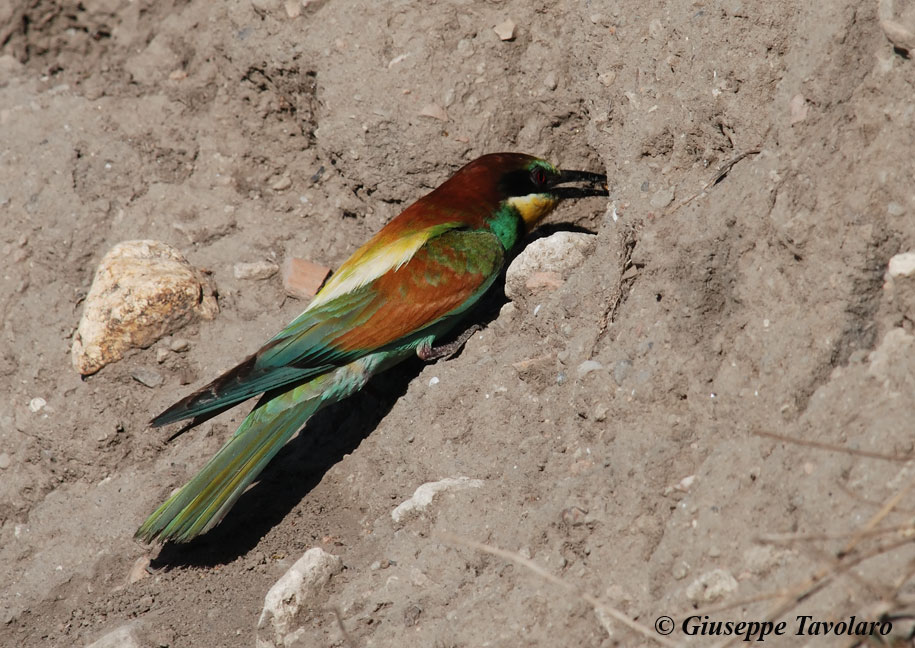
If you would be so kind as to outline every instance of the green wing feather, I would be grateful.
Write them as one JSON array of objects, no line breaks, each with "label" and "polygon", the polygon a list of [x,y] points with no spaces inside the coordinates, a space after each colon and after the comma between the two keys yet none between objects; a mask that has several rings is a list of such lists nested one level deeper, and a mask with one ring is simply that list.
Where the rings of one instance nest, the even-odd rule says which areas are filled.
[{"label": "green wing feather", "polygon": [[[488,231],[451,229],[434,236],[416,251],[409,261],[356,288],[307,309],[256,353],[206,386],[171,406],[151,421],[156,426],[221,411],[261,393],[306,381],[375,351],[398,346],[405,335],[413,339],[424,336],[423,330],[450,314],[437,311],[438,304],[462,311],[473,304],[497,276],[503,261],[503,250],[497,238]],[[340,340],[360,335],[366,343],[344,347]]]},{"label": "green wing feather", "polygon": [[225,514],[283,446],[316,411],[359,390],[375,371],[410,354],[405,351],[399,353],[376,353],[334,370],[261,403],[248,415],[237,431],[195,477],[167,500],[146,520],[136,533],[137,538],[145,541],[162,540],[187,541],[213,527]]}]

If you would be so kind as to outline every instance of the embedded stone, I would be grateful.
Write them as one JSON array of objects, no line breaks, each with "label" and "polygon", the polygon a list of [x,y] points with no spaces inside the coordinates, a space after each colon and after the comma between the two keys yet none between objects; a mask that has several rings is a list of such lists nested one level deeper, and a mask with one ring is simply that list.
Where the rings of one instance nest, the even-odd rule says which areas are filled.
[{"label": "embedded stone", "polygon": [[559,287],[575,268],[581,265],[593,247],[596,235],[568,232],[558,232],[550,236],[533,241],[512,261],[506,273],[505,294],[510,299],[515,300],[535,290]]},{"label": "embedded stone", "polygon": [[161,242],[149,240],[119,242],[101,261],[86,299],[84,309],[71,349],[72,362],[77,371],[84,375],[95,373],[105,365],[120,359],[132,348],[146,348],[164,336],[171,334],[198,318],[213,319],[218,312],[214,285],[201,271],[192,266],[179,251]]},{"label": "embedded stone", "polygon": [[289,646],[296,642],[304,632],[304,628],[295,628],[295,618],[302,606],[313,599],[334,574],[343,570],[343,562],[341,558],[316,547],[308,550],[270,589],[265,598],[264,608],[258,621],[256,643],[257,648],[275,648]]}]

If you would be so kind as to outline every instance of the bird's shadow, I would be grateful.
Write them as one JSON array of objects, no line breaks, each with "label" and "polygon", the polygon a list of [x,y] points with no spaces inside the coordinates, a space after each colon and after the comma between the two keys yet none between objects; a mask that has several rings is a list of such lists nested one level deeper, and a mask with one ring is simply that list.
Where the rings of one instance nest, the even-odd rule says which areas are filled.
[{"label": "bird's shadow", "polygon": [[577,223],[565,222],[554,222],[540,225],[525,241],[525,245],[536,239],[547,237],[558,232],[569,232],[595,235],[598,233]]},{"label": "bird's shadow", "polygon": [[[229,563],[253,549],[270,529],[282,521],[321,480],[328,469],[354,451],[388,414],[398,399],[407,391],[410,381],[418,375],[425,364],[417,358],[412,358],[372,379],[364,389],[342,402],[328,407],[314,415],[295,438],[284,447],[262,472],[258,481],[242,495],[226,516],[215,528],[187,543],[166,542],[150,566],[155,569],[170,569],[184,567],[211,567]],[[505,302],[504,291],[504,270],[495,284],[468,314],[463,326],[457,326],[452,335],[440,342],[445,343],[457,336],[471,324],[486,326],[496,318]],[[593,232],[574,224],[558,223],[542,226],[527,242],[558,231]],[[460,356],[460,349],[452,357]]]},{"label": "bird's shadow", "polygon": [[150,566],[155,569],[170,569],[178,567],[210,567],[228,563],[252,550],[272,527],[280,523],[321,480],[328,469],[354,450],[377,426],[407,389],[410,381],[421,371],[423,363],[418,358],[407,361],[372,379],[364,389],[342,402],[330,406],[314,415],[294,439],[285,445],[267,466],[253,486],[246,491],[219,524],[207,533],[187,543],[166,542]]}]

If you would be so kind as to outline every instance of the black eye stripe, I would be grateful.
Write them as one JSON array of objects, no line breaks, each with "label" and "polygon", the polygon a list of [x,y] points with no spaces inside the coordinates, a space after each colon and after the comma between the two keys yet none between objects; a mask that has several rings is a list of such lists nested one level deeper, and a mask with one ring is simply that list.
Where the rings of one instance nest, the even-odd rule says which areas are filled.
[{"label": "black eye stripe", "polygon": [[536,167],[531,170],[530,177],[531,175],[531,180],[535,186],[542,187],[546,184],[547,180],[547,176],[544,170],[540,167]]},{"label": "black eye stripe", "polygon": [[549,183],[549,176],[545,170],[539,167],[535,167],[529,170],[521,169],[509,172],[503,175],[500,182],[500,189],[504,196],[525,196],[534,193],[542,193],[544,189]]}]

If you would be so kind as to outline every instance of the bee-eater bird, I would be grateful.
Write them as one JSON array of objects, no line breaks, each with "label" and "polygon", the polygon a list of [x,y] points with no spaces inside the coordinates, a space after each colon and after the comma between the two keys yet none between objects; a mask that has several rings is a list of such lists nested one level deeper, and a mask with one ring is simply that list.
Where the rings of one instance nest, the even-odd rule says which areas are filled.
[{"label": "bee-eater bird", "polygon": [[[214,381],[165,410],[150,422],[154,426],[212,415],[259,394],[264,394],[230,439],[194,478],[169,498],[137,529],[137,539],[186,542],[215,526],[279,450],[318,409],[349,396],[363,387],[371,376],[415,354],[427,361],[442,355],[435,343],[455,329],[462,317],[491,286],[522,239],[563,199],[607,195],[606,176],[590,172],[562,170],[534,156],[516,153],[496,153],[483,156],[467,164],[442,185],[407,208],[358,249],[327,282],[303,312],[258,351]],[[558,186],[577,181],[584,186]]]}]

